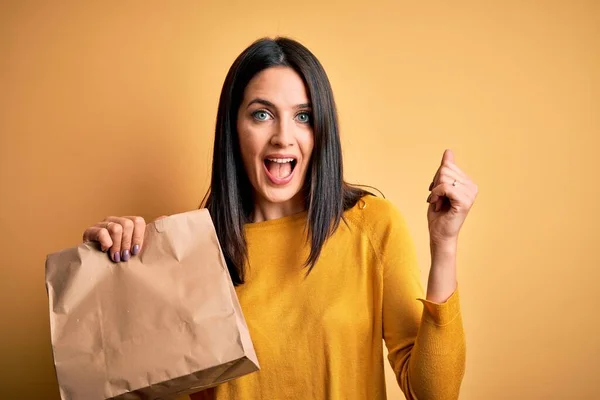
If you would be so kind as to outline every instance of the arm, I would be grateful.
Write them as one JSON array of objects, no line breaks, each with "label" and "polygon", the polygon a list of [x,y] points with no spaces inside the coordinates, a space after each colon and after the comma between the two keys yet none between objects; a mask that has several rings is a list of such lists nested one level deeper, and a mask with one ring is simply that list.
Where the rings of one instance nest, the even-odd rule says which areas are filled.
[{"label": "arm", "polygon": [[431,266],[429,274],[427,289],[427,299],[433,302],[442,303],[446,301],[456,290],[457,286],[457,270],[456,265],[457,243],[450,242],[442,246],[437,246],[431,243]]},{"label": "arm", "polygon": [[[408,400],[447,399],[457,399],[465,367],[465,341],[460,309],[458,292],[452,290],[444,302],[436,302],[428,300],[416,300],[423,297],[415,250],[406,225],[402,217],[396,210],[391,209],[385,229],[380,235],[380,249],[383,278],[383,329],[385,342],[389,353],[388,357],[401,388]],[[441,274],[433,273],[433,279],[439,279],[443,284],[444,270],[440,269]]]},{"label": "arm", "polygon": [[[430,235],[431,265],[427,289],[427,300],[422,300],[424,306],[421,318],[416,327],[404,329],[400,328],[395,314],[401,309],[411,310],[412,303],[398,295],[398,290],[418,292],[417,284],[402,284],[418,281],[414,251],[406,228],[401,219],[391,225],[398,225],[384,252],[389,255],[383,264],[384,270],[384,334],[390,355],[390,359],[401,387],[408,399],[454,399],[458,397],[465,366],[465,343],[457,289],[456,255],[459,232],[477,195],[478,187],[471,180],[455,163],[452,151],[446,150],[430,187],[431,193],[427,200],[429,204],[427,215]],[[415,341],[411,343],[410,333],[416,331]],[[413,308],[413,319],[416,313]]]},{"label": "arm", "polygon": [[431,259],[432,263],[430,271],[427,292],[427,299],[436,302],[444,302],[456,289],[457,284],[456,273],[456,258],[459,232],[474,202],[478,192],[478,186],[455,164],[453,152],[447,149],[443,155],[441,164],[437,171],[429,188],[431,192],[427,200],[429,204],[427,215],[430,238]]}]

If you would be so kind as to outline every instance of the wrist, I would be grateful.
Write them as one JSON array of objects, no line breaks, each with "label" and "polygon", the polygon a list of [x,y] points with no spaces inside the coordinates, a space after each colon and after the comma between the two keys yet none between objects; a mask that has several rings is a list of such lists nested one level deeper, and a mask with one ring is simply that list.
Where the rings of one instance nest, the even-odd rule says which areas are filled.
[{"label": "wrist", "polygon": [[430,245],[431,255],[436,255],[455,256],[457,252],[458,243],[458,239],[451,239],[445,240],[430,241]]}]

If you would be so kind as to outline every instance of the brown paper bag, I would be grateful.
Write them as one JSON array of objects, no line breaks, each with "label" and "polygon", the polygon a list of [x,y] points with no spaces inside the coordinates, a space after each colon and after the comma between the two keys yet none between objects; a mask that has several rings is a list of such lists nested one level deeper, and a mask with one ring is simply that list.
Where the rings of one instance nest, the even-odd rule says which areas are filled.
[{"label": "brown paper bag", "polygon": [[218,241],[210,216],[205,209],[164,218],[148,225],[141,254],[124,263],[115,264],[91,242],[47,256],[46,265],[46,284],[49,300],[51,335],[55,365],[62,400],[129,399],[172,399],[178,396],[198,391],[258,370],[257,358]]}]

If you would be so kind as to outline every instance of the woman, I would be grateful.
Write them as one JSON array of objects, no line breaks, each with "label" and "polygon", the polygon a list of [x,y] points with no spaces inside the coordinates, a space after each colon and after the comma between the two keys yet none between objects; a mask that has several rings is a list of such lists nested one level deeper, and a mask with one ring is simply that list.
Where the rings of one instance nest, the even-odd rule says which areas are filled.
[{"label": "woman", "polygon": [[[388,349],[390,362],[407,399],[457,399],[464,370],[465,348],[456,279],[456,252],[459,231],[476,196],[477,186],[455,165],[451,151],[446,151],[430,186],[428,217],[432,262],[425,300],[416,300],[423,296],[415,253],[405,222],[392,204],[344,182],[337,116],[330,83],[320,63],[308,49],[291,39],[260,39],[245,50],[234,62],[225,80],[218,108],[211,185],[205,204],[211,214],[261,365],[261,371],[215,387],[215,399],[385,399],[382,337]],[[83,240],[97,240],[114,262],[126,261],[141,250],[145,224],[141,217],[110,217],[85,231]]]}]

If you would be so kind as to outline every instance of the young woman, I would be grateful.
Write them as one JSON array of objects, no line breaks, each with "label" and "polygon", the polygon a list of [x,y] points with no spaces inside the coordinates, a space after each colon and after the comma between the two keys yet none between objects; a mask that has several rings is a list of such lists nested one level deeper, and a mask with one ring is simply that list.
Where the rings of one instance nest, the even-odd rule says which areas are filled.
[{"label": "young woman", "polygon": [[[478,188],[454,162],[452,152],[447,150],[429,188],[427,213],[432,261],[425,300],[423,296],[414,248],[402,216],[391,203],[343,182],[342,158],[336,109],[330,84],[322,65],[308,49],[292,39],[260,39],[241,53],[229,71],[221,93],[216,126],[211,185],[205,204],[211,215],[248,325],[262,370],[224,384],[209,393],[217,399],[385,399],[383,338],[389,352],[389,359],[400,386],[408,399],[457,399],[465,365],[465,345],[456,281],[456,256],[459,231],[476,196]],[[83,240],[96,240],[115,262],[126,261],[140,252],[146,223],[139,217],[110,217],[85,231]]]}]

